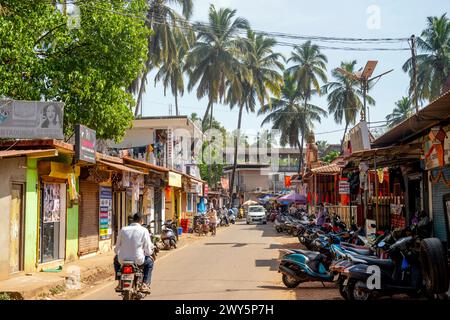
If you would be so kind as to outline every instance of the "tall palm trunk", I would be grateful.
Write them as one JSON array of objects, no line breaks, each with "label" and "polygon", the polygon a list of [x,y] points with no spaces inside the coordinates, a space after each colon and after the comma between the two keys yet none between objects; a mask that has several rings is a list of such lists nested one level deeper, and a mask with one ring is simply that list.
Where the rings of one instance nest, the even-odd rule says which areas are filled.
[{"label": "tall palm trunk", "polygon": [[207,108],[203,117],[202,122],[202,127],[205,127],[205,125],[207,122],[208,115],[210,111],[210,110],[212,107],[212,100],[209,100],[207,107]]},{"label": "tall palm trunk", "polygon": [[238,143],[238,138],[240,135],[241,124],[243,109],[244,106],[242,105],[239,110],[238,122],[237,131],[237,135],[235,136],[234,147],[234,158],[233,167],[230,184],[229,187],[230,201],[230,205],[229,205],[231,208],[233,196],[233,189],[235,177],[235,174],[237,166]]},{"label": "tall palm trunk", "polygon": [[134,117],[137,118],[139,114],[139,111],[143,93],[145,86],[147,75],[147,67],[145,72],[144,72],[142,77],[138,94],[136,105]]},{"label": "tall palm trunk", "polygon": [[344,147],[345,136],[346,136],[347,131],[349,123],[350,122],[346,121],[346,124],[343,136],[341,143],[341,151],[343,151]]},{"label": "tall palm trunk", "polygon": [[177,92],[175,92],[175,100],[176,116],[180,115],[179,114],[178,103],[178,99]]}]

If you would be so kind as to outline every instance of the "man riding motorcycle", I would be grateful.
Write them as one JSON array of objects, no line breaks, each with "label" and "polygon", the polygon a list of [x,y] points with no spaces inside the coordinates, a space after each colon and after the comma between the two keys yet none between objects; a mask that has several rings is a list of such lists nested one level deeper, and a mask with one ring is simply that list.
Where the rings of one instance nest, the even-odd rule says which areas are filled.
[{"label": "man riding motorcycle", "polygon": [[119,283],[115,290],[120,290],[120,280],[117,276],[118,272],[120,272],[121,265],[124,261],[133,260],[139,266],[143,267],[143,283],[140,289],[141,292],[149,293],[150,291],[151,275],[153,268],[155,258],[154,257],[154,246],[151,241],[149,231],[141,225],[144,223],[143,214],[137,213],[133,217],[133,222],[128,226],[122,228],[118,235],[116,245],[114,250],[116,254],[114,261],[114,265],[116,276],[116,280],[119,280]]}]

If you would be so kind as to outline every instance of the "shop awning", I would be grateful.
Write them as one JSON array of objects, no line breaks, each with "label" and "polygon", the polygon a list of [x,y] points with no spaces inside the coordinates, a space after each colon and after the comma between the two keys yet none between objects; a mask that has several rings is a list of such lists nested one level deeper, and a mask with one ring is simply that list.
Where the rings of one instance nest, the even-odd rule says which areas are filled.
[{"label": "shop awning", "polygon": [[371,167],[373,167],[376,161],[377,167],[386,166],[390,166],[404,164],[411,161],[416,161],[420,159],[421,153],[420,145],[414,144],[408,144],[400,146],[392,146],[383,148],[379,148],[368,150],[364,150],[352,153],[353,154],[346,159],[350,162],[366,162]]},{"label": "shop awning", "polygon": [[341,167],[336,164],[330,164],[323,166],[312,169],[311,168],[311,172],[316,174],[323,175],[330,175],[339,174],[341,171]]},{"label": "shop awning", "polygon": [[146,162],[127,157],[124,157],[123,159],[125,163],[135,166],[160,172],[167,172],[170,170],[169,169]]},{"label": "shop awning", "polygon": [[127,166],[121,164],[108,162],[106,161],[101,160],[97,160],[97,163],[100,163],[109,167],[112,168],[122,171],[138,174],[147,174],[147,173],[133,169]]},{"label": "shop awning", "polygon": [[54,149],[40,149],[38,150],[6,150],[0,151],[0,159],[5,158],[13,157],[26,156],[30,158],[41,158],[54,157],[58,155],[58,150]]},{"label": "shop awning", "polygon": [[446,120],[450,117],[450,91],[447,92],[428,104],[428,105],[420,110],[415,114],[402,122],[372,142],[373,147],[385,147],[394,144],[400,144],[405,142],[424,132],[426,130]]}]

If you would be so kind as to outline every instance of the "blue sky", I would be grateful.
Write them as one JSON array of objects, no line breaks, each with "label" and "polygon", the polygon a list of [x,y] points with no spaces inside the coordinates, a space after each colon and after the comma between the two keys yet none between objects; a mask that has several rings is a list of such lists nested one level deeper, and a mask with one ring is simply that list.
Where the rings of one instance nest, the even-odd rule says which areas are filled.
[{"label": "blue sky", "polygon": [[[206,21],[210,2],[217,7],[228,7],[237,10],[237,15],[244,17],[250,22],[252,28],[256,30],[281,32],[290,34],[314,36],[372,38],[402,37],[406,38],[414,34],[419,36],[426,24],[426,17],[440,15],[449,10],[449,0],[409,0],[383,1],[349,0],[331,1],[319,0],[313,1],[291,0],[194,0],[194,8],[193,21]],[[339,66],[341,61],[357,60],[358,68],[364,66],[367,60],[379,60],[374,75],[393,69],[395,70],[382,78],[370,93],[377,105],[369,110],[371,122],[385,120],[385,116],[391,112],[396,101],[407,94],[409,78],[401,69],[402,65],[410,56],[410,51],[347,51],[323,49],[328,58],[328,76],[331,81],[331,70]],[[154,74],[151,74],[143,101],[143,115],[148,116],[169,114],[169,104],[173,104],[173,114],[175,114],[174,100],[170,92],[165,98],[161,84],[154,85]],[[316,140],[326,140],[330,143],[339,143],[345,124],[336,124],[331,115],[315,125]],[[189,115],[194,111],[202,117],[207,104],[207,99],[197,100],[194,90],[179,98],[180,113]],[[237,122],[238,110],[231,110],[225,105],[215,105],[214,116],[229,130],[234,130]],[[262,119],[254,114],[244,114],[243,129],[259,130]],[[315,97],[312,102],[327,109],[326,97]],[[376,44],[372,46],[385,47],[409,48],[405,42],[400,44]],[[278,45],[277,50],[288,58],[292,48]],[[368,27],[368,22],[379,16],[379,27]],[[360,44],[351,44],[347,46],[360,47]],[[341,44],[328,44],[332,46],[345,46]],[[302,43],[297,40],[286,40],[291,42]],[[379,15],[374,12],[373,8],[379,11]],[[341,130],[330,134],[326,132]]]}]

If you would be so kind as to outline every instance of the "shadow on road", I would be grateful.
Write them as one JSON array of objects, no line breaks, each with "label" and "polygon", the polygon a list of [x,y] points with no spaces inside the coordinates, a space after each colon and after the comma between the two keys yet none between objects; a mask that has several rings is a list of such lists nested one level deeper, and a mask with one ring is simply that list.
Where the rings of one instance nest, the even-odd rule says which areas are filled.
[{"label": "shadow on road", "polygon": [[249,245],[268,245],[265,243],[239,243],[235,242],[237,243],[205,243],[202,245],[234,245],[231,247],[243,247]]},{"label": "shadow on road", "polygon": [[270,269],[270,271],[278,271],[279,261],[278,259],[259,259],[255,260],[255,266],[258,267],[269,267]]}]

